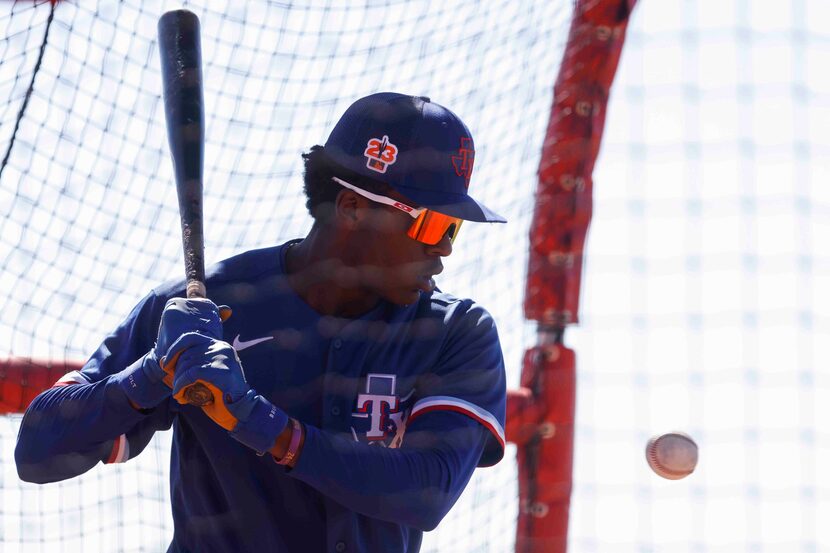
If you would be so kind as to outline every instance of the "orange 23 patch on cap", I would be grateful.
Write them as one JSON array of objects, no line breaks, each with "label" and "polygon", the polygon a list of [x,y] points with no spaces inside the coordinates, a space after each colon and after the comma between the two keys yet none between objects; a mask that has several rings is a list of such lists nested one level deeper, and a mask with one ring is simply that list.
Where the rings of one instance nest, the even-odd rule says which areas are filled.
[{"label": "orange 23 patch on cap", "polygon": [[389,142],[388,136],[384,135],[382,139],[374,138],[369,139],[364,154],[367,158],[367,162],[366,166],[370,169],[379,173],[385,173],[388,166],[394,163],[397,158],[398,148],[393,144]]}]

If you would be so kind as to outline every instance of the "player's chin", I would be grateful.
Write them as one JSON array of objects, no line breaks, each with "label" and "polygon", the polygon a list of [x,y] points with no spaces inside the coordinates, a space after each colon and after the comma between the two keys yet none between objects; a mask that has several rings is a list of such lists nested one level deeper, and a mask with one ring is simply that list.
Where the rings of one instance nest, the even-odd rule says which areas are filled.
[{"label": "player's chin", "polygon": [[416,288],[417,289],[399,289],[392,291],[390,291],[384,295],[387,300],[396,305],[405,306],[416,303],[419,299],[421,294],[421,290]]},{"label": "player's chin", "polygon": [[421,294],[429,294],[434,290],[435,284],[432,279],[419,279],[408,286],[390,290],[384,295],[388,301],[400,306],[410,305],[419,301]]}]

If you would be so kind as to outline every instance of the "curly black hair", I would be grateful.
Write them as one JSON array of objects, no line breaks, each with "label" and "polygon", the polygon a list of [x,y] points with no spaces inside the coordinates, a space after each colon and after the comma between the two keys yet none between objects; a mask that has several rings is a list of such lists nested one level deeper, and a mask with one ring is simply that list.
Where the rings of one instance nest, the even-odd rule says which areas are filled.
[{"label": "curly black hair", "polygon": [[364,190],[379,194],[386,194],[393,189],[386,184],[363,176],[346,169],[332,161],[326,154],[322,145],[314,145],[308,152],[301,154],[304,161],[304,192],[307,198],[306,207],[313,218],[318,222],[327,222],[332,213],[337,195],[346,189],[331,179],[335,176],[352,184]]}]

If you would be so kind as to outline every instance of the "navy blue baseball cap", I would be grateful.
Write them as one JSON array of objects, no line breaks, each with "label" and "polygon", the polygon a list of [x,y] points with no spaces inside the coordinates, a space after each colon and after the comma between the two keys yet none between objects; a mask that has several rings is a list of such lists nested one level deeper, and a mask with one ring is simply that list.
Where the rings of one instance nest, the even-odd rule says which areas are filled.
[{"label": "navy blue baseball cap", "polygon": [[456,114],[426,97],[418,97],[389,92],[371,94],[356,101],[348,108],[335,126],[323,148],[332,161],[355,173],[386,184],[419,205],[453,217],[480,222],[507,222],[504,218],[469,196],[468,191],[475,155],[474,143],[470,131]]}]

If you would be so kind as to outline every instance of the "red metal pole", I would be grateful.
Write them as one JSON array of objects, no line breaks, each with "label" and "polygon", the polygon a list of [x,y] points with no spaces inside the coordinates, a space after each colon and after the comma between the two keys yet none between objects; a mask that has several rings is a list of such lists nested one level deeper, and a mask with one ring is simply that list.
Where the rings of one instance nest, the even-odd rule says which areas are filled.
[{"label": "red metal pole", "polygon": [[530,230],[530,254],[524,306],[526,319],[538,322],[539,344],[525,353],[521,382],[522,390],[509,394],[507,436],[518,445],[519,483],[520,504],[516,548],[517,553],[562,553],[566,552],[572,479],[575,400],[575,353],[561,343],[565,327],[578,321],[583,249],[592,213],[592,173],[600,146],[609,94],[623,45],[628,21],[636,0],[578,0],[575,5],[567,45],[554,89],[553,105],[541,156],[534,214]]},{"label": "red metal pole", "polygon": [[69,372],[81,369],[84,361],[42,360],[18,357],[0,359],[0,415],[23,413],[34,398],[42,391],[54,385],[56,381]]}]

